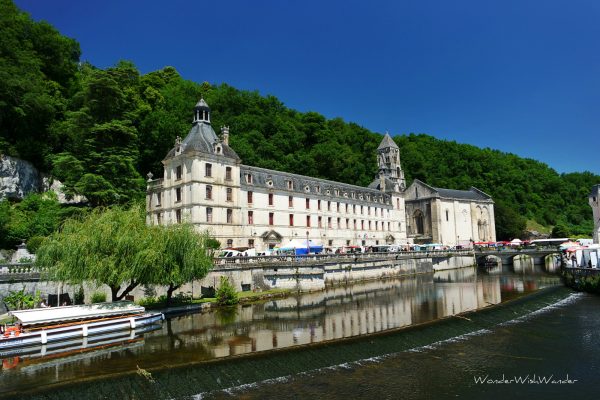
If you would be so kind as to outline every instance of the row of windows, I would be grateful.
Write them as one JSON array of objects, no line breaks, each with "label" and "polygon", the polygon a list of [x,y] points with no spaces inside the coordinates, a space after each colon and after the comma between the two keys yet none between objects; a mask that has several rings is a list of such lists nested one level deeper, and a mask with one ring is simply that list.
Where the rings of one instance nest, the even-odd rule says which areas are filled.
[{"label": "row of windows", "polygon": [[[212,165],[213,164],[207,163],[205,165],[205,177],[211,177],[213,176]],[[225,180],[227,181],[231,181],[232,179],[232,167],[226,167],[225,170]],[[176,180],[181,180],[182,178],[182,167],[181,165],[176,167]]]},{"label": "row of windows", "polygon": [[[343,219],[338,217],[335,221],[336,223],[337,229],[346,229],[377,230],[375,231],[382,230],[391,230],[391,223],[382,221],[369,221],[353,219],[351,225],[351,219],[347,218]],[[254,225],[254,211],[248,211],[247,216],[249,225]],[[327,228],[333,229],[334,218],[327,216],[326,223]],[[317,228],[324,228],[324,220],[322,216],[317,216]],[[268,224],[272,226],[274,225],[275,213],[271,212],[268,215]],[[306,218],[306,227],[308,228],[312,227],[312,223],[313,217],[309,215]],[[294,222],[295,214],[289,214],[289,226],[295,226]],[[342,224],[345,220],[345,225]]]},{"label": "row of windows", "polygon": [[[357,199],[361,200],[366,199],[367,201],[371,201],[371,194],[364,194],[352,192],[349,196],[353,199],[359,198]],[[254,182],[253,175],[250,173],[245,173],[244,177],[247,184],[253,184]],[[286,188],[289,190],[293,190],[295,189],[293,180],[287,179],[286,182]],[[383,196],[373,195],[373,201],[383,203],[384,201]],[[273,181],[271,178],[267,178],[266,183],[267,187],[273,187]],[[313,188],[312,192],[319,194],[321,193],[321,189],[318,185]],[[304,190],[306,193],[310,193],[311,189],[309,185],[305,185]],[[340,196],[340,189],[334,189],[333,192],[335,196]],[[331,192],[328,188],[325,192],[326,195],[330,195]],[[348,198],[348,193],[344,192],[342,196]]]},{"label": "row of windows", "polygon": [[[367,215],[371,215],[371,208],[373,208],[374,215],[384,217],[384,209],[379,207],[363,206],[352,205],[345,203],[326,201],[326,211],[332,211],[332,204],[338,214],[344,210],[347,215],[350,211],[354,214],[358,214],[357,210],[360,210],[359,214],[364,215],[365,209],[366,208]],[[210,185],[206,185],[205,190],[205,199],[209,200],[213,200],[213,187]],[[226,192],[226,202],[233,202],[233,188],[225,188]],[[177,203],[182,201],[182,193],[181,188],[175,188],[175,202]],[[253,191],[247,191],[247,201],[249,205],[254,203]],[[268,206],[274,206],[274,193],[268,193]],[[290,209],[294,207],[294,196],[288,196],[288,205]],[[310,211],[311,208],[311,200],[307,197],[305,200],[305,208]],[[157,193],[157,206],[161,206],[161,193]],[[322,210],[322,200],[318,199],[317,202],[317,210]],[[387,215],[389,218],[389,210]]]},{"label": "row of windows", "polygon": [[[373,208],[374,216],[384,216],[384,209],[379,207],[363,206],[352,205],[345,203],[326,201],[326,211],[332,211],[332,205],[335,207],[335,211],[339,213],[345,210],[346,214],[350,213],[350,209],[353,214],[357,214],[358,206],[361,214],[363,216],[366,207],[367,215],[371,215],[371,208]],[[268,193],[268,206],[274,206],[274,193]],[[254,200],[252,191],[247,191],[247,201],[249,205],[253,203]],[[288,196],[288,208],[294,208],[294,196]],[[307,198],[305,200],[305,208],[310,211],[311,208],[311,199]],[[318,199],[317,202],[317,210],[322,210],[322,200]],[[388,212],[388,218],[389,216],[389,210]]]}]

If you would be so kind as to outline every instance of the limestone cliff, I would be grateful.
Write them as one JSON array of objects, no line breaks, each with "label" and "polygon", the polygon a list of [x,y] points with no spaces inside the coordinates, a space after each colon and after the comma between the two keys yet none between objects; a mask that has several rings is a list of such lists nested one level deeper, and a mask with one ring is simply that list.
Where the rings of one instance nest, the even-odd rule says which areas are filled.
[{"label": "limestone cliff", "polygon": [[20,199],[33,192],[38,192],[42,190],[43,178],[37,169],[29,162],[5,155],[0,155],[0,200],[7,198]]}]

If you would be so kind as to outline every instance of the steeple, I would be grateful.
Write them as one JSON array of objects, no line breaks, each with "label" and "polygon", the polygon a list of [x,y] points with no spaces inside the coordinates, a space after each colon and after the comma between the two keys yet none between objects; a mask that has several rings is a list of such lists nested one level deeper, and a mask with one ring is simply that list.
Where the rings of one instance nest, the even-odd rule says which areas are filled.
[{"label": "steeple", "polygon": [[401,168],[400,159],[400,153],[399,148],[387,131],[383,139],[377,149],[378,154],[379,176],[387,179],[394,184],[394,190],[397,191],[402,190],[406,188],[406,184],[403,171]]},{"label": "steeple", "polygon": [[202,96],[196,105],[194,109],[194,115],[193,122],[194,124],[203,122],[209,124],[210,124],[210,108],[203,98]]}]

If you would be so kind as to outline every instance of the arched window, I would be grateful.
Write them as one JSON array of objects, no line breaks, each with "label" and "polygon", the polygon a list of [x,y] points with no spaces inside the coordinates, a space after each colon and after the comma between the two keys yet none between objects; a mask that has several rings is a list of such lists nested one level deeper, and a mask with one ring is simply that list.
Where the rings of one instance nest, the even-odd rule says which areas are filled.
[{"label": "arched window", "polygon": [[424,234],[424,218],[423,214],[421,210],[416,210],[413,215],[416,230],[415,234]]}]

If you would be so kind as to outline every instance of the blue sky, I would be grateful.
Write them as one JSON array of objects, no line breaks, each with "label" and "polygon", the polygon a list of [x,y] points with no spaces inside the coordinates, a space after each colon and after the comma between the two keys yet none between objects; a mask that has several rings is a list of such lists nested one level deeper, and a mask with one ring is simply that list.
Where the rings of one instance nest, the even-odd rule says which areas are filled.
[{"label": "blue sky", "polygon": [[316,111],[330,118],[339,117],[383,134],[387,129],[391,134],[426,133],[439,138],[488,147],[543,161],[560,172],[588,170],[600,175],[598,156],[600,144],[600,0],[529,0],[351,1],[199,1],[105,0],[96,2],[69,0],[16,0],[16,4],[37,20],[46,20],[64,34],[80,41],[83,59],[104,68],[122,59],[132,60],[144,74],[171,64],[187,79],[199,82],[227,83],[237,88],[275,95],[289,107],[302,111]]}]

